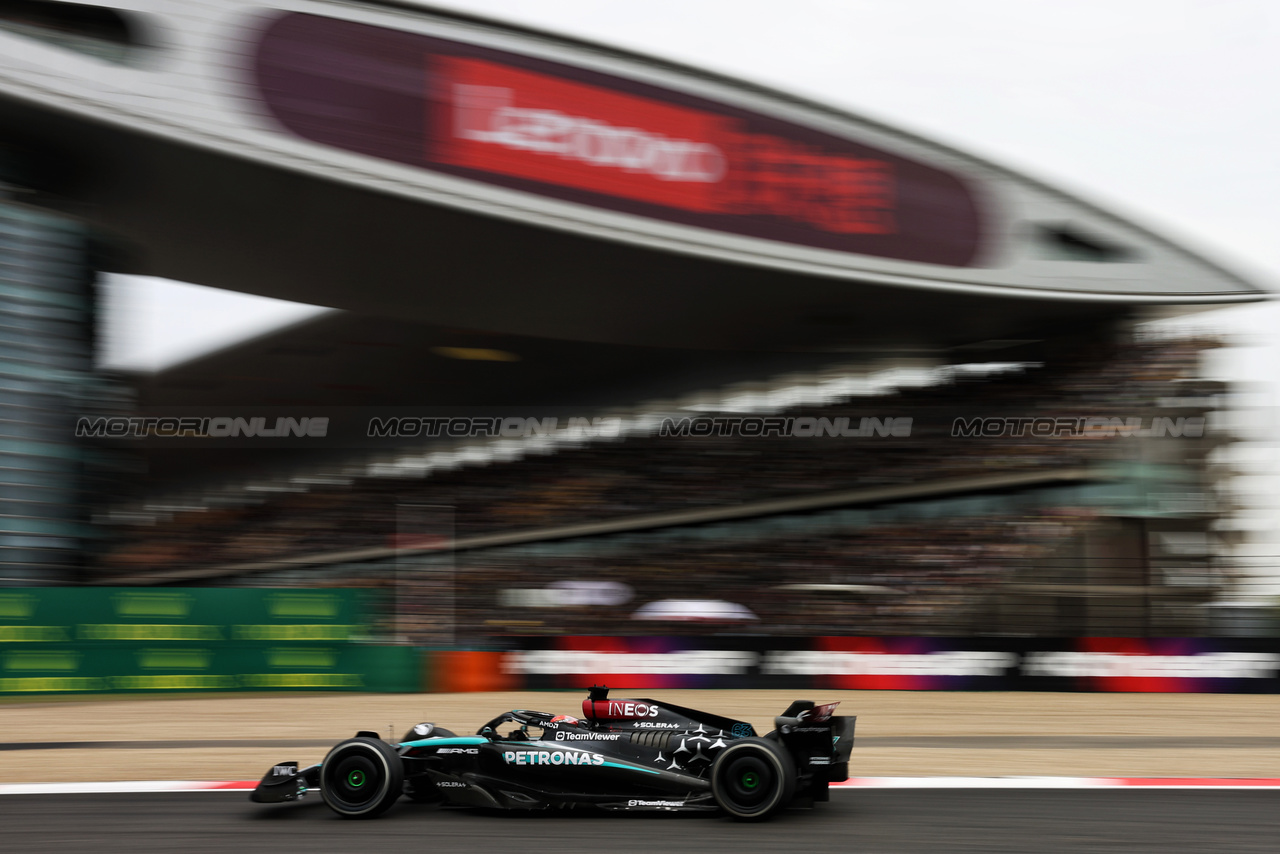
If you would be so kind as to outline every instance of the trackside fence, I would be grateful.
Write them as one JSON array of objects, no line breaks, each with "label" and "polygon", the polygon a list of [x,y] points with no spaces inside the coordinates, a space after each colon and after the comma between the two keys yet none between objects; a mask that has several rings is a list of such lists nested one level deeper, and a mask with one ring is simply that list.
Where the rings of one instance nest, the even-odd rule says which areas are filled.
[{"label": "trackside fence", "polygon": [[358,589],[190,588],[7,588],[0,591],[0,695],[128,692],[362,691],[377,692],[535,690],[577,690],[594,683],[622,689],[716,688],[1215,692],[1280,694],[1280,638],[987,637],[835,636],[795,637],[737,634],[608,637],[551,635],[503,638],[501,649],[429,649],[385,641],[388,608],[374,591]]}]

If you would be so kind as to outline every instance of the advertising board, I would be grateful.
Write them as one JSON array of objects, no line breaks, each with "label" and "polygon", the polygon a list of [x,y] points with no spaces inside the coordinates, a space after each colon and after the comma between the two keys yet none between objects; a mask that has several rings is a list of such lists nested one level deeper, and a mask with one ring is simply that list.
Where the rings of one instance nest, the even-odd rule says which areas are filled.
[{"label": "advertising board", "polygon": [[1280,639],[1148,638],[1023,638],[837,637],[796,638],[751,636],[712,636],[704,637],[594,637],[522,638],[501,664],[512,687],[569,689],[594,684],[643,689],[696,688],[747,688],[875,690],[1013,690],[1229,693],[1280,693]]},{"label": "advertising board", "polygon": [[416,651],[408,647],[390,647],[369,643],[372,603],[367,591],[342,589],[140,588],[81,587],[77,588],[11,588],[0,591],[0,695],[152,691],[339,690],[417,690],[421,675]]},{"label": "advertising board", "polygon": [[259,35],[252,59],[254,93],[267,115],[292,134],[327,146],[539,196],[737,235],[863,255],[959,267],[978,262],[984,217],[976,192],[959,175],[862,141],[692,93],[561,62],[428,35],[301,13],[286,13],[272,19]]}]

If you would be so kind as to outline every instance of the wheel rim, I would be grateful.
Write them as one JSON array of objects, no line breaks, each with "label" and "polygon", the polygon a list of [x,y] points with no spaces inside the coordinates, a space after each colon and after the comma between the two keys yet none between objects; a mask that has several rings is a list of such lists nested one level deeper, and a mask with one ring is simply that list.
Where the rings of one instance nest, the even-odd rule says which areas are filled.
[{"label": "wheel rim", "polygon": [[775,771],[766,760],[756,755],[746,755],[731,759],[724,771],[722,779],[726,782],[724,794],[733,806],[747,812],[767,805],[773,797],[777,776]]},{"label": "wheel rim", "polygon": [[358,811],[378,801],[386,782],[385,771],[379,759],[370,750],[359,748],[346,751],[330,759],[327,769],[327,799],[346,810]]}]

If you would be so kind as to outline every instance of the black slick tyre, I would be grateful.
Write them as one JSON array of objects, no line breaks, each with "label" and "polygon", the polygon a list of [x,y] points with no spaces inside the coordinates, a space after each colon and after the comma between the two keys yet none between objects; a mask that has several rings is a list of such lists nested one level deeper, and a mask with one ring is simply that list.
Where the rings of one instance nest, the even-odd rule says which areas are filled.
[{"label": "black slick tyre", "polygon": [[324,801],[333,811],[346,818],[373,818],[388,809],[401,795],[404,789],[404,772],[401,759],[394,749],[378,738],[357,737],[341,742],[330,750],[321,765],[320,789]]},{"label": "black slick tyre", "polygon": [[735,819],[745,821],[763,820],[789,803],[795,794],[796,774],[793,760],[781,746],[762,738],[747,738],[733,742],[716,756],[710,768],[710,776],[713,796],[717,804]]}]

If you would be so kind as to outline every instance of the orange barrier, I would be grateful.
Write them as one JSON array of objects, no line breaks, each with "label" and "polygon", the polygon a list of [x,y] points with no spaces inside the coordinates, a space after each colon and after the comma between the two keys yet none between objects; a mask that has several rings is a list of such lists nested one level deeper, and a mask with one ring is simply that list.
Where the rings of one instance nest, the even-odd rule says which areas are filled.
[{"label": "orange barrier", "polygon": [[510,690],[520,687],[513,676],[504,672],[502,667],[505,653],[497,651],[464,651],[433,651],[424,657],[428,659],[426,684],[430,685],[433,692],[444,693],[483,692]]}]

